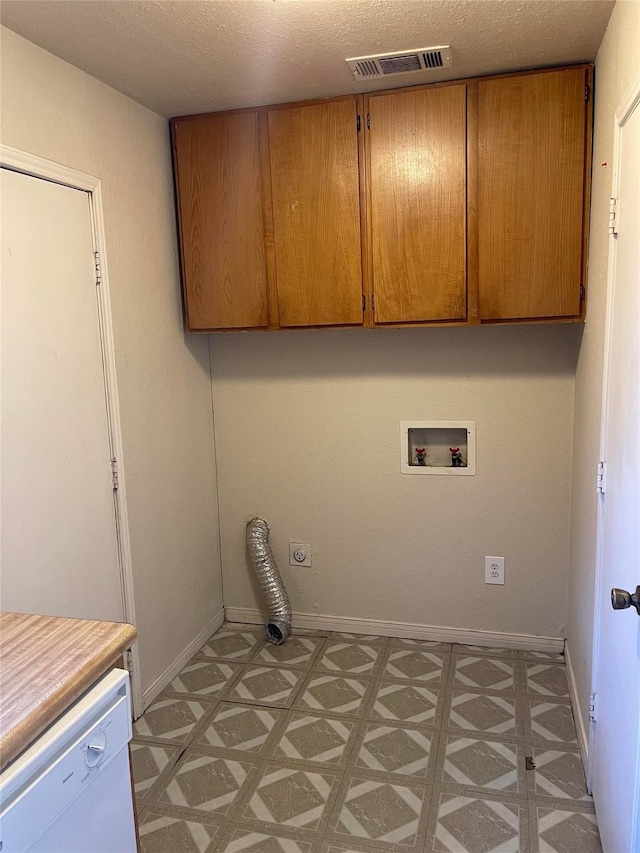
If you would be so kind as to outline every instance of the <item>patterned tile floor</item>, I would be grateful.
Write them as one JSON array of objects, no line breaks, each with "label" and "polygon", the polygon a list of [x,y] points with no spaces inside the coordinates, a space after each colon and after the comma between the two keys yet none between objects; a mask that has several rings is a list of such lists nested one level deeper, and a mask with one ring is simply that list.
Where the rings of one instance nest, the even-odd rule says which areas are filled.
[{"label": "patterned tile floor", "polygon": [[142,853],[377,853],[384,850],[399,853],[594,853],[601,850],[592,800],[586,792],[562,655],[298,630],[283,647],[267,644],[259,627],[227,624],[216,633],[135,724],[132,748]]}]

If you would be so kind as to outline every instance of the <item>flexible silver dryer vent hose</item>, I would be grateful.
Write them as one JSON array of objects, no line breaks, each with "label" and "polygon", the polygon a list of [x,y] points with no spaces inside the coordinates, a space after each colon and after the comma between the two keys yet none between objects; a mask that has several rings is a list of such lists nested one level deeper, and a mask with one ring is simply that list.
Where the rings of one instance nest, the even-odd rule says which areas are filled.
[{"label": "flexible silver dryer vent hose", "polygon": [[248,552],[267,604],[269,611],[269,620],[266,626],[266,637],[269,642],[280,645],[285,642],[289,636],[291,629],[292,614],[290,602],[269,544],[269,527],[266,521],[259,518],[255,518],[248,522],[246,531]]}]

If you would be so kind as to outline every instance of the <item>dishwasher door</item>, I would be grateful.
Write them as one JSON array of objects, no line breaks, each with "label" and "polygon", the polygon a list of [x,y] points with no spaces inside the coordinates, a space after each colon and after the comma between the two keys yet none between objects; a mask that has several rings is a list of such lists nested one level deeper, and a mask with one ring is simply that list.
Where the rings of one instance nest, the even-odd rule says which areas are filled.
[{"label": "dishwasher door", "polygon": [[128,750],[126,746],[92,782],[86,793],[76,799],[66,811],[51,825],[34,845],[28,848],[29,853],[136,853],[136,841],[129,771]]},{"label": "dishwasher door", "polygon": [[113,669],[68,710],[0,775],[0,850],[4,853],[133,853],[137,850],[128,747],[131,734],[131,720],[128,673]]}]

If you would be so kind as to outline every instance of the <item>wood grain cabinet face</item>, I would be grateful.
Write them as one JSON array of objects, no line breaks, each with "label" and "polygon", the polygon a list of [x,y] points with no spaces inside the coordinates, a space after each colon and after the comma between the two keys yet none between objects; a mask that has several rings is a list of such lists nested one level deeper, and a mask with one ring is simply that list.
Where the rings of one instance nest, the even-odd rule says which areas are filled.
[{"label": "wood grain cabinet face", "polygon": [[175,157],[182,251],[183,273],[188,326],[193,331],[261,327],[267,326],[266,278],[257,110],[235,114],[215,115],[177,121],[174,125]]},{"label": "wood grain cabinet face", "polygon": [[466,316],[466,85],[451,86],[371,96],[369,100],[368,165],[370,246],[376,324],[393,323],[465,320]]},{"label": "wood grain cabinet face", "polygon": [[293,108],[269,110],[268,125],[278,310],[280,326],[287,327],[332,325],[361,325],[363,321],[357,114],[355,97]]},{"label": "wood grain cabinet face", "polygon": [[172,121],[187,325],[193,331],[337,326],[490,323],[513,321],[581,321],[588,213],[591,104],[585,101],[585,85],[591,81],[591,68],[585,65],[296,104],[176,119]]},{"label": "wood grain cabinet face", "polygon": [[583,209],[586,145],[585,67],[576,68],[479,82],[479,190],[478,231],[480,317],[484,320],[579,317],[581,310],[580,289],[582,272],[583,232]]}]

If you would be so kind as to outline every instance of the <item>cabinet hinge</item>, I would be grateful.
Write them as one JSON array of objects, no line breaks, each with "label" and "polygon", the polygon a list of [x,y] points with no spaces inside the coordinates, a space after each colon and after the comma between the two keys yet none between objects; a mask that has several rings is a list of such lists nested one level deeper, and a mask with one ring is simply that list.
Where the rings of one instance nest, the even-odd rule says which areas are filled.
[{"label": "cabinet hinge", "polygon": [[101,262],[100,255],[98,251],[94,251],[94,257],[95,279],[95,283],[98,287],[101,283]]},{"label": "cabinet hinge", "polygon": [[580,300],[584,300],[585,296],[585,289],[583,284],[580,284],[579,296]]},{"label": "cabinet hinge", "polygon": [[375,308],[375,298],[374,294],[371,294],[371,309],[374,310]]},{"label": "cabinet hinge", "polygon": [[370,129],[370,115],[368,112],[367,117],[367,129]]},{"label": "cabinet hinge", "polygon": [[357,131],[360,132],[361,128],[361,116],[359,115],[357,115]]},{"label": "cabinet hinge", "polygon": [[130,675],[133,675],[133,669],[134,671],[133,662],[133,657],[131,649],[127,649],[124,656],[125,664],[126,668]]},{"label": "cabinet hinge", "polygon": [[597,721],[597,715],[596,692],[589,693],[589,720],[593,722]]},{"label": "cabinet hinge", "polygon": [[590,87],[587,83],[585,86],[585,102],[588,102],[590,98]]},{"label": "cabinet hinge", "polygon": [[366,308],[366,298],[364,294],[362,296],[362,309],[363,313],[365,312]]},{"label": "cabinet hinge", "polygon": [[606,473],[607,469],[606,465],[606,461],[599,461],[597,467],[597,473],[596,486],[598,494],[604,494],[606,491]]},{"label": "cabinet hinge", "polygon": [[112,458],[111,462],[112,480],[112,487],[115,493],[118,489],[119,482],[118,479],[118,466],[117,459]]},{"label": "cabinet hinge", "polygon": [[617,206],[617,198],[611,198],[609,208],[609,234],[617,235],[618,231],[619,221],[619,214]]}]

